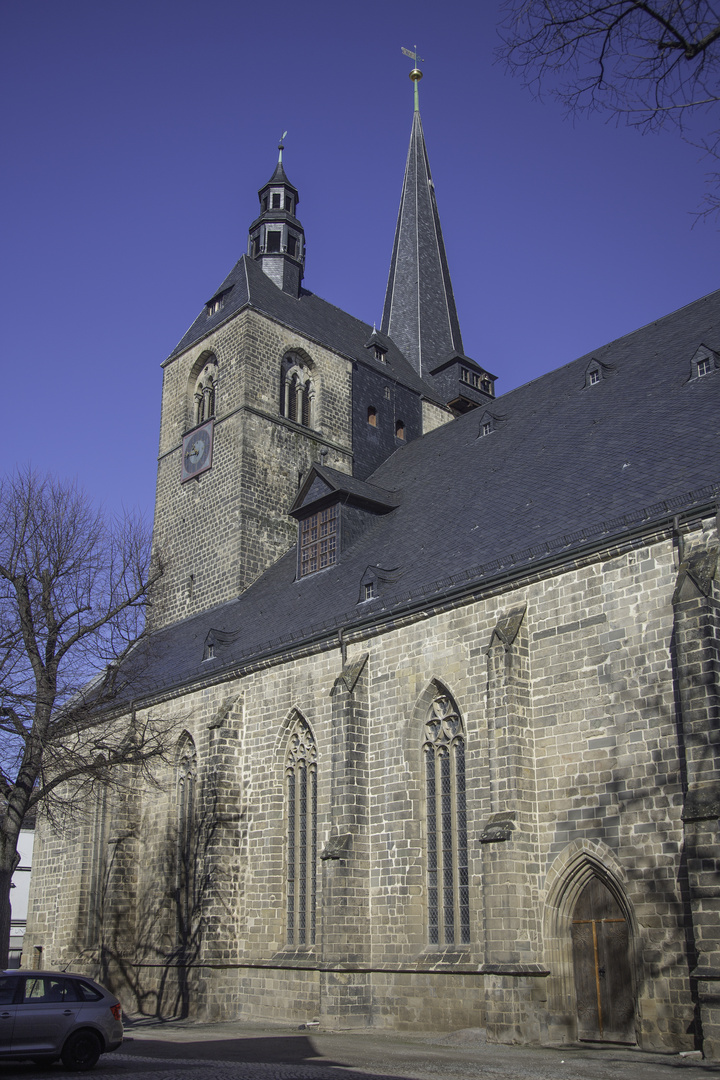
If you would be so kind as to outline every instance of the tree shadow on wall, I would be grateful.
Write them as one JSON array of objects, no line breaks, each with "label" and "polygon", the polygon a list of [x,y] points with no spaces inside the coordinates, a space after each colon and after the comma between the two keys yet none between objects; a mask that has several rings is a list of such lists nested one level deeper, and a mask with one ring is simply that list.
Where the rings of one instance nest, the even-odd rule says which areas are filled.
[{"label": "tree shadow on wall", "polygon": [[206,933],[209,906],[223,901],[225,875],[217,848],[220,827],[217,815],[217,797],[214,792],[205,790],[197,813],[193,813],[190,826],[175,822],[167,824],[163,838],[153,853],[152,865],[144,878],[138,877],[135,901],[134,942],[128,939],[129,903],[112,903],[111,872],[105,875],[109,894],[105,899],[101,941],[99,945],[99,979],[127,1002],[130,998],[140,1016],[161,1020],[188,1018],[199,995],[200,972],[198,966]]}]

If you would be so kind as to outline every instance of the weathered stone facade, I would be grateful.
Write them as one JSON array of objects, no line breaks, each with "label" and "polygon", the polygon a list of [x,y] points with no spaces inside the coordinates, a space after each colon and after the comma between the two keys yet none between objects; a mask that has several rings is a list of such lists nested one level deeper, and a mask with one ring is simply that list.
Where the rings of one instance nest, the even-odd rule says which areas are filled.
[{"label": "weathered stone facade", "polygon": [[[152,610],[152,632],[125,663],[128,722],[171,725],[173,740],[153,782],[130,771],[87,803],[62,836],[39,821],[25,948],[49,967],[73,966],[97,975],[143,1015],[312,1021],[334,1028],[443,1029],[484,1026],[497,1042],[615,1041],[664,1052],[694,1049],[720,1057],[718,829],[720,815],[717,413],[720,405],[720,295],[716,293],[494,401],[493,376],[463,354],[421,128],[416,117],[403,205],[433,209],[399,217],[388,307],[422,364],[414,370],[392,340],[287,280],[273,284],[258,263],[299,260],[261,232],[165,364],[154,538],[167,568]],[[252,226],[287,223],[279,202]],[[213,436],[212,460],[195,448],[199,430]],[[418,372],[443,372],[447,395]],[[451,357],[431,354],[437,339],[454,348]],[[280,199],[297,196],[282,170]]]},{"label": "weathered stone facade", "polygon": [[[713,982],[696,981],[694,969],[714,978],[719,968],[716,902],[705,895],[717,876],[717,807],[700,797],[706,791],[716,799],[717,587],[713,578],[717,549],[715,519],[684,524],[682,566],[671,527],[528,577],[345,640],[346,662],[331,639],[308,655],[287,655],[151,708],[180,716],[197,749],[196,889],[190,921],[198,934],[182,955],[177,939],[177,781],[172,769],[157,777],[159,786],[115,799],[104,875],[102,948],[85,937],[94,820],[59,838],[42,828],[27,942],[43,946],[47,965],[79,964],[109,979],[128,1003],[148,1013],[176,1011],[184,996],[196,1016],[319,1021],[333,1027],[449,1028],[484,1025],[498,1041],[571,1040],[578,1036],[571,933],[573,907],[588,876],[599,875],[619,901],[630,931],[634,1009],[633,1034],[644,1049],[692,1049],[703,1021],[707,1052],[717,1047]],[[465,730],[470,909],[470,941],[454,948],[428,945],[428,867],[422,750],[428,703],[440,692],[456,703]],[[287,946],[287,829],[284,775],[289,732],[297,715],[310,725],[317,744],[317,940],[313,946]],[[685,572],[705,557],[704,593]]]},{"label": "weathered stone facade", "polygon": [[[351,362],[254,311],[245,309],[180,356],[173,356],[164,365],[164,372],[154,538],[167,563],[167,573],[153,612],[153,626],[166,625],[238,595],[296,541],[296,524],[286,513],[311,465],[322,453],[326,464],[341,471],[352,472]],[[212,469],[180,484],[183,437],[193,426],[193,391],[197,373],[211,356],[218,366]],[[312,429],[278,414],[280,368],[283,357],[292,350],[302,355],[311,368],[315,393]]]}]

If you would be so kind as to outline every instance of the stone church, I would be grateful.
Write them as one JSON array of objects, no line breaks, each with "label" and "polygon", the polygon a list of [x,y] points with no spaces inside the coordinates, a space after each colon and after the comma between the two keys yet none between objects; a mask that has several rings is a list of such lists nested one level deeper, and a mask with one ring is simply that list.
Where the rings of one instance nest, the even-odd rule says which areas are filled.
[{"label": "stone church", "polygon": [[305,235],[282,154],[260,197],[244,253],[164,363],[154,536],[168,567],[151,615],[151,633],[129,665],[128,724],[174,718],[177,735],[154,783],[97,793],[65,834],[39,827],[25,951],[42,948],[43,966],[81,968],[111,985],[130,1009],[143,1013],[405,1030],[486,1027],[489,1039],[504,1042],[608,1041],[668,1052],[698,1048],[720,1055],[720,938],[718,869],[720,660],[717,568],[720,473],[720,293],[715,293],[500,397],[491,371],[464,353],[417,98],[381,327],[370,327],[305,288]]}]

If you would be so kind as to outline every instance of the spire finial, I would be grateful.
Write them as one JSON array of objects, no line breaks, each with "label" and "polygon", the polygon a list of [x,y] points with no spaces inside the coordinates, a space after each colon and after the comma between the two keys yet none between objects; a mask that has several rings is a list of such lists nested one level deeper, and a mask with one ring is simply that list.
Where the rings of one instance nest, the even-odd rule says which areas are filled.
[{"label": "spire finial", "polygon": [[418,65],[425,60],[417,55],[417,45],[413,51],[400,47],[403,54],[413,59],[415,65],[409,75],[414,85],[414,111],[419,113],[419,105],[418,82],[424,76]]},{"label": "spire finial", "polygon": [[283,132],[278,145],[279,156],[278,157],[278,163],[281,164],[283,159],[282,157],[284,148],[284,140],[288,134],[287,130]]}]

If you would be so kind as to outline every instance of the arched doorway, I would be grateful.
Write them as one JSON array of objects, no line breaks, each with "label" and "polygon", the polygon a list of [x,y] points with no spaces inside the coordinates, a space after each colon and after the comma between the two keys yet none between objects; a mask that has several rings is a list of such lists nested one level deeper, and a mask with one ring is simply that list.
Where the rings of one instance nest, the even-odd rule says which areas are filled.
[{"label": "arched doorway", "polygon": [[617,900],[598,877],[593,875],[584,887],[575,905],[572,921],[572,948],[578,1019],[578,1038],[582,1040],[635,1043],[635,1006],[630,958],[630,940],[627,920]]}]

